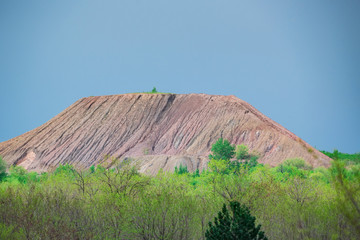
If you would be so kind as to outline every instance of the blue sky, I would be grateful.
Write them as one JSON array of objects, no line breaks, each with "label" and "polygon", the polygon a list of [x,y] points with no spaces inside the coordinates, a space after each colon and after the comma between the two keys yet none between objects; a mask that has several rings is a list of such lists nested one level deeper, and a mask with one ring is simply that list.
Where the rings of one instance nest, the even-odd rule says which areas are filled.
[{"label": "blue sky", "polygon": [[0,142],[17,136],[43,124],[80,98],[95,95],[104,95],[148,91],[156,86],[159,91],[178,93],[201,93],[225,95],[234,95],[248,102],[265,114],[317,148],[331,151],[336,148],[344,152],[360,152],[360,94],[360,0],[326,0],[278,1],[203,0],[161,1],[154,0],[80,1],[35,1],[1,1],[0,6],[0,107],[2,114],[0,121]]}]

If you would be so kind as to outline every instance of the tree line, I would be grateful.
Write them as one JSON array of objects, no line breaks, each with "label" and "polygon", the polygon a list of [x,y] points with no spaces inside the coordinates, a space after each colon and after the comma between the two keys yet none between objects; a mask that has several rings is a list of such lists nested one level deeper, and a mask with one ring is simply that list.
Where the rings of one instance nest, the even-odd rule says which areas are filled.
[{"label": "tree line", "polygon": [[0,239],[237,239],[360,239],[360,169],[358,164],[350,165],[335,159],[331,168],[313,168],[300,159],[288,159],[278,166],[273,168],[257,163],[257,153],[250,153],[245,145],[233,146],[226,140],[220,138],[212,147],[208,168],[202,171],[189,172],[185,166],[177,166],[174,172],[165,172],[161,170],[154,177],[138,173],[138,162],[132,158],[122,161],[114,159],[112,166],[98,165],[85,170],[80,170],[70,165],[62,165],[48,173],[28,172],[19,166],[12,166],[5,172],[7,166],[0,159]]}]

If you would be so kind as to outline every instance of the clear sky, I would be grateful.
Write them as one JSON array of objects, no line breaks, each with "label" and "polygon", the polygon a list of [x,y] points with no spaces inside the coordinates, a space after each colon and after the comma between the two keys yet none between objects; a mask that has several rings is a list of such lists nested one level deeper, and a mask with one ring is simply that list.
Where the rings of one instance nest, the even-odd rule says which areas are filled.
[{"label": "clear sky", "polygon": [[0,143],[42,125],[81,97],[148,91],[156,86],[159,91],[178,93],[201,93],[225,95],[234,95],[250,103],[260,111],[319,149],[332,151],[335,147],[343,152],[360,152],[360,0],[304,0],[298,1],[280,0],[202,0],[160,1],[156,0],[72,1],[65,0],[53,1],[41,0],[11,1],[2,0],[0,4],[0,109]]}]

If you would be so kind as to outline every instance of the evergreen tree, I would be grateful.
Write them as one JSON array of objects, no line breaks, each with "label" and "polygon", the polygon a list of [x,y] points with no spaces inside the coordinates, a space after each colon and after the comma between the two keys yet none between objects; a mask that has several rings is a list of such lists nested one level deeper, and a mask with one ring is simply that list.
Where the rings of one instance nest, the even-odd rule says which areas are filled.
[{"label": "evergreen tree", "polygon": [[240,202],[234,201],[230,203],[230,208],[232,213],[231,217],[227,209],[226,204],[223,205],[222,211],[218,213],[218,217],[215,217],[214,224],[209,221],[209,229],[206,231],[205,236],[207,240],[267,240],[264,232],[260,231],[261,225],[255,226],[255,218],[250,213],[249,209],[244,205],[240,205]]}]

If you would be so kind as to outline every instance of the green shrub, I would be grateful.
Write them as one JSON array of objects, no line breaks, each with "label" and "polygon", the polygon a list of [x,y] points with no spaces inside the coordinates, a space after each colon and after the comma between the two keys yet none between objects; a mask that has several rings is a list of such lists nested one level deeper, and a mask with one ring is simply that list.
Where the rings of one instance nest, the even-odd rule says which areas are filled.
[{"label": "green shrub", "polygon": [[237,145],[236,148],[235,155],[237,160],[241,160],[250,159],[251,156],[250,155],[248,151],[249,151],[248,147],[246,145],[242,144],[241,145]]},{"label": "green shrub", "polygon": [[213,144],[211,150],[213,152],[209,156],[210,159],[220,160],[221,159],[225,160],[229,160],[234,157],[235,151],[235,146],[230,144],[231,143],[227,140],[222,138],[220,138],[215,142],[217,143]]},{"label": "green shrub", "polygon": [[11,166],[9,170],[10,176],[10,181],[15,180],[23,184],[27,183],[28,179],[28,172],[23,167],[19,166]]},{"label": "green shrub", "polygon": [[303,159],[297,158],[293,158],[295,159],[288,159],[286,160],[281,164],[276,167],[276,172],[281,173],[280,178],[284,178],[293,177],[298,176],[296,177],[304,178],[308,176],[310,172],[307,170],[312,170],[312,167],[306,163]]},{"label": "green shrub", "polygon": [[95,169],[96,169],[94,165],[93,164],[90,168],[90,173],[95,173]]},{"label": "green shrub", "polygon": [[286,166],[291,166],[299,169],[310,170],[312,169],[312,166],[308,165],[303,159],[299,158],[294,158],[292,159],[288,159],[284,161],[281,165]]},{"label": "green shrub", "polygon": [[66,164],[64,165],[60,165],[55,169],[54,173],[55,175],[60,174],[65,174],[72,173],[74,168],[72,165]]}]

